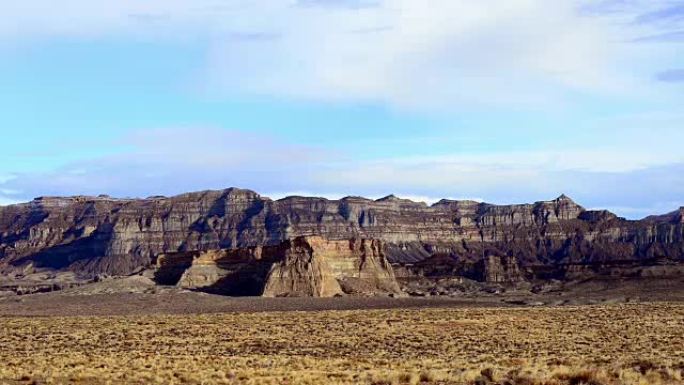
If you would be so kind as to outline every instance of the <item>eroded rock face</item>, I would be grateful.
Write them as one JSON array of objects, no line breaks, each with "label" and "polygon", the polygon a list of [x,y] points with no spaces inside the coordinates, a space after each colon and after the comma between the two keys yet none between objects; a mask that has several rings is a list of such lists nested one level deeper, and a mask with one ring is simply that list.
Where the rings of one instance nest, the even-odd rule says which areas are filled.
[{"label": "eroded rock face", "polygon": [[525,281],[525,278],[515,257],[503,256],[505,257],[490,255],[485,258],[484,263],[484,281],[490,283],[517,283]]},{"label": "eroded rock face", "polygon": [[157,261],[155,278],[158,283],[228,295],[261,295],[269,297],[299,296],[320,297],[332,297],[346,294],[361,295],[400,294],[401,290],[394,276],[393,270],[383,253],[382,242],[375,240],[358,240],[330,241],[320,237],[299,237],[274,246],[245,248],[232,250],[215,250],[203,252],[178,253],[161,255]]},{"label": "eroded rock face", "polygon": [[381,241],[374,240],[361,240],[357,239],[338,241],[332,241],[319,237],[297,238],[281,263],[275,264],[269,275],[263,296],[273,297],[298,295],[307,296],[330,297],[344,293],[358,295],[400,294],[401,290],[394,275],[393,269],[385,257]]},{"label": "eroded rock face", "polygon": [[634,221],[625,220],[605,211],[586,211],[566,196],[550,201],[519,205],[499,206],[469,201],[441,201],[431,206],[390,196],[376,201],[355,197],[333,200],[317,198],[291,197],[274,201],[247,190],[230,189],[185,194],[169,198],[159,197],[137,200],[124,200],[103,197],[40,198],[25,204],[0,207],[0,272],[49,269],[74,272],[87,278],[101,274],[124,275],[155,264],[158,256],[171,253],[194,253],[210,250],[264,248],[276,246],[301,236],[320,236],[330,240],[375,239],[382,242],[385,256],[390,263],[416,267],[434,260],[447,261],[454,275],[461,269],[468,269],[488,255],[515,257],[522,268],[604,263],[664,259],[675,262],[684,262],[684,222],[681,209],[671,214]]},{"label": "eroded rock face", "polygon": [[259,246],[229,250],[227,249],[163,254],[157,259],[155,277],[157,283],[165,285],[175,285],[181,288],[199,290],[212,293],[236,296],[261,296],[268,275],[274,263],[281,261],[290,246],[286,244],[276,246],[264,247]]},{"label": "eroded rock face", "polygon": [[296,238],[292,243],[292,247],[286,251],[283,260],[273,265],[268,275],[262,296],[269,297],[301,296],[318,297],[332,297],[344,294],[333,270],[330,259],[324,256],[322,250],[318,251],[304,238]]}]

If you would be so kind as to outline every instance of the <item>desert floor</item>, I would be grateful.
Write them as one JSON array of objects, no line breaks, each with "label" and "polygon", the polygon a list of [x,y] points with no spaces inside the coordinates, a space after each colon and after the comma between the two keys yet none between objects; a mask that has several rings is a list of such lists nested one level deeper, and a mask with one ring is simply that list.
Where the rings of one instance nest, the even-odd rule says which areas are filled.
[{"label": "desert floor", "polygon": [[684,303],[665,303],[615,304],[552,307],[514,307],[476,306],[440,308],[244,312],[200,314],[139,314],[95,316],[0,316],[0,384],[378,384],[550,384],[594,385],[613,384],[684,384]]}]

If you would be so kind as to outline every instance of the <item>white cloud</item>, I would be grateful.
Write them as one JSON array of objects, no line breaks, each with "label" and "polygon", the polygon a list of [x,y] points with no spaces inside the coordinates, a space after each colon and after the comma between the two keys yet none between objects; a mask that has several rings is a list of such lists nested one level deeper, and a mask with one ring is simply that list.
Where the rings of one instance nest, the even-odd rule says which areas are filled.
[{"label": "white cloud", "polygon": [[562,99],[565,89],[588,90],[621,89],[626,82],[622,74],[615,73],[615,61],[622,58],[621,46],[613,43],[616,31],[611,24],[578,15],[575,1],[559,2],[550,7],[548,2],[531,0],[482,2],[443,0],[420,1],[385,1],[381,7],[334,13],[326,8],[288,10],[287,23],[275,28],[282,33],[279,38],[266,41],[223,41],[215,43],[210,58],[212,84],[221,84],[224,89],[239,89],[250,93],[313,99],[378,101],[400,106],[453,107],[463,105],[524,105],[547,104],[550,99]]},{"label": "white cloud", "polygon": [[215,128],[194,127],[196,128],[165,128],[135,131],[120,140],[121,144],[135,147],[134,152],[108,159],[116,161],[129,161],[133,156],[140,164],[173,164],[179,167],[211,166],[215,168],[268,167],[272,165],[302,164],[314,161],[323,154],[317,149],[299,145],[280,142],[271,137],[239,131],[232,131]]},{"label": "white cloud", "polygon": [[[9,198],[7,197],[14,194],[18,194],[21,192],[14,190],[0,188],[0,206],[3,206],[18,203],[20,202],[20,200]],[[7,182],[7,181],[13,179],[10,177],[4,178],[0,177],[0,184]]]},{"label": "white cloud", "polygon": [[19,203],[19,201],[11,199],[3,198],[5,197],[0,196],[0,206],[13,205],[11,204]]},{"label": "white cloud", "polygon": [[[624,148],[619,149],[590,147],[586,149],[572,148],[557,150],[507,151],[479,153],[468,153],[444,156],[418,156],[369,161],[359,164],[359,174],[355,168],[349,171],[361,178],[364,170],[369,170],[369,166],[380,168],[386,167],[405,172],[413,168],[449,167],[460,173],[477,172],[487,169],[495,170],[504,168],[508,170],[518,170],[522,172],[526,170],[535,170],[535,172],[562,171],[603,172],[612,172],[617,173],[633,171],[646,168],[684,162],[684,157],[681,153],[673,152],[664,153],[658,149],[628,150]],[[373,176],[368,179],[383,183],[377,177]],[[386,173],[388,179],[393,176]],[[348,167],[347,163],[342,167]]]},{"label": "white cloud", "polygon": [[20,201],[43,195],[108,194],[121,197],[131,196],[168,195],[204,189],[218,189],[233,186],[253,189],[275,199],[290,195],[323,196],[336,199],[347,195],[361,195],[376,199],[392,193],[398,196],[428,203],[447,197],[504,203],[514,203],[551,199],[563,193],[569,194],[588,207],[622,207],[620,214],[632,217],[655,213],[648,210],[655,208],[671,211],[679,205],[684,205],[684,162],[679,151],[668,157],[655,157],[656,149],[651,152],[624,147],[621,151],[591,148],[579,151],[490,152],[486,154],[464,154],[452,156],[353,161],[353,154],[332,154],[318,149],[291,144],[275,138],[218,129],[182,129],[141,131],[124,138],[131,147],[130,152],[76,162],[66,167],[41,173],[20,174],[0,184],[0,198],[6,201]]},{"label": "white cloud", "polygon": [[[103,193],[121,197],[141,197],[160,194],[174,194],[201,189],[217,189],[232,186],[250,187],[264,191],[281,191],[304,185],[307,175],[322,159],[323,155],[318,149],[279,141],[269,137],[241,132],[199,127],[194,128],[141,130],[121,138],[121,142],[126,144],[129,150],[122,153],[77,161],[60,168],[39,173],[22,173],[0,183],[0,190],[7,199],[24,200],[43,195],[95,195]],[[334,154],[326,152],[325,158],[328,162]]]},{"label": "white cloud", "polygon": [[659,9],[667,2],[609,2],[589,12],[583,10],[595,2],[580,0],[492,0],[477,2],[466,0],[384,0],[364,2],[345,0],[331,2],[317,1],[272,0],[260,2],[204,0],[99,1],[63,0],[58,8],[49,0],[26,0],[19,2],[4,2],[0,19],[0,35],[6,38],[91,37],[130,35],[144,38],[182,40],[198,36],[211,42],[203,79],[209,91],[324,100],[355,100],[377,101],[396,106],[458,108],[465,106],[544,106],[564,100],[569,92],[634,92],[645,82],[651,82],[651,76],[642,77],[640,67],[662,56],[673,56],[666,50],[645,49],[643,45],[624,43],[660,27],[627,22],[643,13]]}]

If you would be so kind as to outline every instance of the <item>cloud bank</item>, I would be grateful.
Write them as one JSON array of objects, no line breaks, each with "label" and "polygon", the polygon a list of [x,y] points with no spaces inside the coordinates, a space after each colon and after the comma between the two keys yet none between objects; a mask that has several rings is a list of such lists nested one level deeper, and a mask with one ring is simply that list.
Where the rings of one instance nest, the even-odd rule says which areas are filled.
[{"label": "cloud bank", "polygon": [[642,67],[656,56],[668,61],[673,55],[667,48],[655,48],[643,42],[677,40],[682,29],[681,5],[665,0],[639,1],[608,1],[566,0],[550,3],[545,0],[493,0],[478,2],[467,0],[276,0],[261,2],[202,0],[99,1],[63,0],[57,8],[49,0],[26,0],[3,4],[0,19],[0,42],[63,38],[95,39],[115,37],[175,41],[202,40],[209,46],[204,67],[198,75],[198,88],[204,92],[235,95],[260,95],[321,101],[363,101],[384,103],[396,107],[453,109],[493,106],[512,108],[541,108],[566,101],[571,93],[594,93],[614,95],[641,92],[654,74],[643,74]]},{"label": "cloud bank", "polygon": [[280,197],[290,194],[336,197],[347,195],[362,195],[378,197],[392,193],[427,201],[434,201],[441,198],[471,198],[500,203],[509,203],[550,199],[562,193],[569,194],[588,207],[612,208],[622,215],[637,217],[671,211],[684,204],[684,162],[678,152],[666,158],[654,156],[659,149],[629,152],[606,149],[593,149],[578,151],[544,151],[471,154],[443,157],[418,157],[394,159],[355,160],[352,154],[331,154],[319,148],[304,147],[273,138],[240,132],[201,128],[140,131],[121,139],[134,147],[126,153],[76,162],[64,168],[44,173],[19,174],[0,183],[0,198],[9,201],[27,200],[40,195],[108,194],[120,197],[142,197],[161,194],[170,195],[203,189],[218,189],[233,186],[253,189],[268,196]]}]

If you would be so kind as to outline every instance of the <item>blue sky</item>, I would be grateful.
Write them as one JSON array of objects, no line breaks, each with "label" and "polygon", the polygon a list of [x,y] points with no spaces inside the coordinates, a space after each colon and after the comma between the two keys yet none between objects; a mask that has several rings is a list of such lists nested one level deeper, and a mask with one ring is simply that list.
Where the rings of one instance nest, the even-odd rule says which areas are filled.
[{"label": "blue sky", "polygon": [[273,198],[296,193],[337,197],[351,194],[377,197],[391,193],[431,202],[440,198],[469,198],[501,203],[547,200],[566,192],[588,208],[608,208],[631,219],[684,207],[684,1],[493,0],[477,2],[462,0],[276,0],[248,2],[240,0],[65,1],[58,10],[48,0],[27,0],[0,5],[0,140],[0,204],[24,201],[40,195],[106,194],[137,197],[232,186],[248,187]]}]

